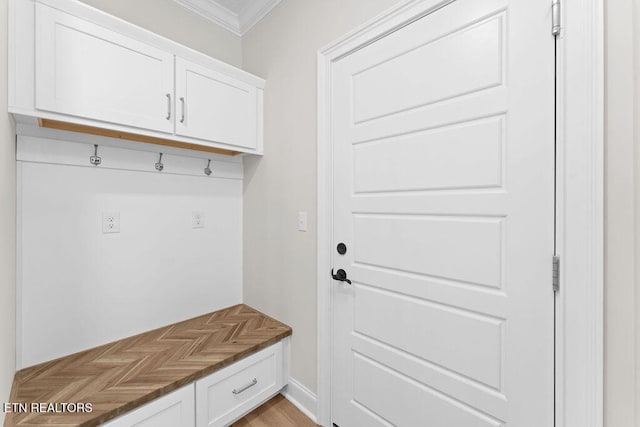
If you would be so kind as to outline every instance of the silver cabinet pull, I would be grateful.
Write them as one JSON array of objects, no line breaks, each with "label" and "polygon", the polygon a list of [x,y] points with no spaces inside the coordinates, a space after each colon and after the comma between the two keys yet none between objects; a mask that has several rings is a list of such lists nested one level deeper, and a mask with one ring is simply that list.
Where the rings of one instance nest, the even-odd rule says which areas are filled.
[{"label": "silver cabinet pull", "polygon": [[181,117],[180,122],[183,123],[184,123],[185,117],[185,101],[184,97],[180,97],[181,107],[182,105]]},{"label": "silver cabinet pull", "polygon": [[253,378],[251,382],[237,389],[233,389],[232,392],[235,395],[241,394],[243,392],[252,387],[256,385],[258,381],[257,380],[256,378]]},{"label": "silver cabinet pull", "polygon": [[166,120],[170,120],[171,116],[171,96],[168,92],[168,94],[166,94],[167,100],[168,113],[166,119]]}]

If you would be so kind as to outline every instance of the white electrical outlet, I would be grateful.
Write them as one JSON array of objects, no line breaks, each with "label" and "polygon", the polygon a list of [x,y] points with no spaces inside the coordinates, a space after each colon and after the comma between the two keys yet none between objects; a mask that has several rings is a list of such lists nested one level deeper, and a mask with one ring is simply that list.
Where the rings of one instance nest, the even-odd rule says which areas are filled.
[{"label": "white electrical outlet", "polygon": [[192,228],[204,228],[205,226],[205,219],[204,212],[198,211],[193,211],[192,214]]},{"label": "white electrical outlet", "polygon": [[307,212],[301,210],[298,214],[298,230],[306,232],[307,230]]},{"label": "white electrical outlet", "polygon": [[120,233],[120,214],[112,212],[110,213],[103,213],[102,220],[102,228],[103,234],[110,233]]}]

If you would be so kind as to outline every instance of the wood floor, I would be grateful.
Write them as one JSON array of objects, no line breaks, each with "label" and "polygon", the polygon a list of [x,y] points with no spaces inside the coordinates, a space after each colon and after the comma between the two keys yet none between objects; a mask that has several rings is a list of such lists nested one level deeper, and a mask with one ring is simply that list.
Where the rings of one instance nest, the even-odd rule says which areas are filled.
[{"label": "wood floor", "polygon": [[236,422],[230,427],[317,427],[317,425],[285,398],[279,394],[255,410]]}]

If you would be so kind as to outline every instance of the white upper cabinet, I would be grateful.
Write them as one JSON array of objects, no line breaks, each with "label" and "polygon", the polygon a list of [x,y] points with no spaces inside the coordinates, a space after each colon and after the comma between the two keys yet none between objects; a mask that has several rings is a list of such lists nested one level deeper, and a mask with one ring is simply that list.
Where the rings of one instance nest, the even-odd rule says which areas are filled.
[{"label": "white upper cabinet", "polygon": [[264,80],[98,10],[76,0],[9,0],[9,110],[19,122],[47,127],[144,142],[234,155],[241,153],[262,154],[262,129]]},{"label": "white upper cabinet", "polygon": [[173,55],[76,17],[42,4],[36,4],[36,83],[35,100],[37,109],[66,114],[147,129],[173,133]]},{"label": "white upper cabinet", "polygon": [[176,134],[200,139],[216,141],[236,146],[255,149],[257,142],[256,134],[257,130],[257,102],[256,87],[228,76],[219,72],[177,57],[176,62],[176,93],[177,105]]}]

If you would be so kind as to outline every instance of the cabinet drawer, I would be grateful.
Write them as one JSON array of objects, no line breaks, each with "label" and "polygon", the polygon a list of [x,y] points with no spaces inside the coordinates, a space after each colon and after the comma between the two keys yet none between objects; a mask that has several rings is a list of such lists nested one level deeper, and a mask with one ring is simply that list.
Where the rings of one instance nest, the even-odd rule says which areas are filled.
[{"label": "cabinet drawer", "polygon": [[197,427],[214,426],[224,426],[250,411],[275,394],[284,386],[283,369],[283,355],[282,342],[279,342],[226,368],[196,382],[196,405],[197,409],[196,422]]}]

